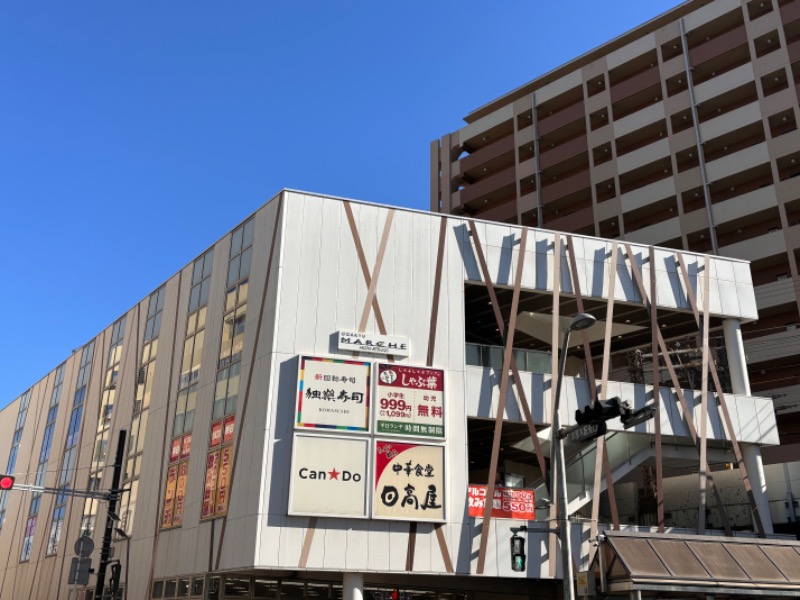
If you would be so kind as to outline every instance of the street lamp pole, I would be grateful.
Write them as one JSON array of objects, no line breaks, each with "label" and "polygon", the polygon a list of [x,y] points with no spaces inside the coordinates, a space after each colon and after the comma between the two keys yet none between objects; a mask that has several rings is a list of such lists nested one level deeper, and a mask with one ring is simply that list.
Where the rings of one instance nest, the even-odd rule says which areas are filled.
[{"label": "street lamp pole", "polygon": [[568,508],[567,488],[563,439],[558,434],[560,427],[559,408],[567,354],[571,332],[586,329],[595,324],[596,320],[592,315],[585,313],[578,313],[572,319],[564,334],[562,345],[559,357],[557,382],[555,391],[551,440],[551,490],[556,490],[557,498],[557,519],[559,523],[559,534],[561,546],[564,600],[575,600],[575,596]]}]

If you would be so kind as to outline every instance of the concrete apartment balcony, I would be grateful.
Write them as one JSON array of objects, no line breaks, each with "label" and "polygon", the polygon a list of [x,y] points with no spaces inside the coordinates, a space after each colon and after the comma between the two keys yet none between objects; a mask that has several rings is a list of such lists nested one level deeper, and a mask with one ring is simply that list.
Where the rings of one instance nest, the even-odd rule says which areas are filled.
[{"label": "concrete apartment balcony", "polygon": [[721,247],[719,250],[720,255],[747,260],[754,261],[784,253],[786,252],[786,244],[784,235],[779,231],[774,231],[733,244]]},{"label": "concrete apartment balcony", "polygon": [[765,142],[752,146],[722,157],[707,163],[706,170],[709,181],[713,182],[762,164],[768,163],[770,159],[767,142]]},{"label": "concrete apartment balcony", "polygon": [[780,15],[782,23],[786,25],[796,20],[800,19],[800,3],[796,2],[791,2],[780,7]]},{"label": "concrete apartment balcony", "polygon": [[592,205],[582,209],[555,219],[545,220],[542,227],[558,231],[577,231],[588,227],[593,226],[595,220]]},{"label": "concrete apartment balcony", "polygon": [[659,120],[664,119],[666,115],[663,101],[657,103],[651,104],[640,110],[624,117],[618,120],[614,121],[613,126],[614,137],[617,138],[621,137]]},{"label": "concrete apartment balcony", "polygon": [[585,108],[583,102],[581,101],[551,115],[545,115],[538,112],[538,131],[540,137],[548,134],[577,120],[585,118]]},{"label": "concrete apartment balcony", "polygon": [[698,104],[727,92],[731,90],[753,81],[755,77],[752,65],[751,63],[746,63],[698,85],[695,88],[695,97]]},{"label": "concrete apartment balcony", "polygon": [[680,220],[677,215],[674,218],[649,225],[634,231],[626,231],[624,236],[626,240],[637,243],[658,245],[666,241],[672,240],[680,237],[681,232]]},{"label": "concrete apartment balcony", "polygon": [[617,164],[620,175],[626,173],[653,162],[670,154],[670,148],[669,139],[665,137],[657,141],[617,158]]},{"label": "concrete apartment balcony", "polygon": [[675,182],[674,178],[665,178],[622,195],[621,198],[621,205],[624,213],[643,207],[676,194]]},{"label": "concrete apartment balcony", "polygon": [[571,175],[542,188],[542,203],[545,204],[564,197],[588,187],[591,185],[589,169],[587,169],[578,173]]},{"label": "concrete apartment balcony", "polygon": [[700,129],[703,141],[707,142],[727,133],[734,131],[749,124],[761,121],[762,117],[762,112],[759,104],[757,101],[738,108],[701,124]]},{"label": "concrete apartment balcony", "polygon": [[[758,207],[758,211],[778,206],[777,197],[774,186],[771,185],[766,187],[755,190],[713,205],[712,207],[715,221],[717,225],[735,220],[754,213],[754,207]],[[700,211],[694,211],[705,213],[705,208]]]},{"label": "concrete apartment balcony", "polygon": [[660,84],[661,79],[658,67],[652,67],[625,80],[611,87],[611,99],[612,103],[618,102],[652,86]]},{"label": "concrete apartment balcony", "polygon": [[771,361],[789,356],[800,354],[800,329],[790,329],[785,331],[781,331],[773,334],[762,336],[745,341],[745,349],[748,362],[751,367],[755,364]]},{"label": "concrete apartment balcony", "polygon": [[747,45],[747,33],[744,24],[741,25],[718,36],[691,49],[689,53],[691,65],[696,66],[723,54],[746,43]]},{"label": "concrete apartment balcony", "polygon": [[506,136],[474,152],[458,161],[460,165],[460,172],[464,172],[496,159],[506,154],[511,154],[511,159],[513,162],[514,140],[513,136]]},{"label": "concrete apartment balcony", "polygon": [[543,170],[560,163],[568,159],[588,151],[588,143],[586,135],[581,135],[577,137],[557,145],[551,148],[540,148],[540,169]]},{"label": "concrete apartment balcony", "polygon": [[756,300],[759,310],[762,310],[781,305],[796,302],[797,296],[795,289],[794,282],[790,277],[779,281],[772,282],[755,287]]}]

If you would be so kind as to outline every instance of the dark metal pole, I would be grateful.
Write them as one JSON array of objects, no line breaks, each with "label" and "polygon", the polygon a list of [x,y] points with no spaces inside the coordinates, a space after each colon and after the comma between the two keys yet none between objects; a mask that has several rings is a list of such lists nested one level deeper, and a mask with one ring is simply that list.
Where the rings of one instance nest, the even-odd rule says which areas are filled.
[{"label": "dark metal pole", "polygon": [[119,433],[115,462],[113,466],[112,483],[109,495],[107,516],[101,550],[100,557],[100,562],[98,567],[96,588],[94,597],[99,600],[103,597],[107,564],[109,562],[114,524],[115,519],[112,519],[112,514],[116,515],[118,501],[122,491],[119,489],[123,463],[125,454],[125,448],[127,431],[122,428]]}]

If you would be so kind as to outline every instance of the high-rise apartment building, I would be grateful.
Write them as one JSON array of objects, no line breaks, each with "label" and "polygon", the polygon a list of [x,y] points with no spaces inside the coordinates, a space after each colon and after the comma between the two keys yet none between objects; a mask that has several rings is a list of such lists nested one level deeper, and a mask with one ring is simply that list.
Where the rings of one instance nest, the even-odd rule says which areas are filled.
[{"label": "high-rise apartment building", "polygon": [[467,125],[431,144],[431,207],[434,211],[736,257],[751,261],[760,319],[744,328],[751,383],[755,394],[773,397],[783,444],[800,444],[800,315],[798,305],[800,246],[800,109],[800,0],[689,0],[674,9],[475,110],[465,118]]}]

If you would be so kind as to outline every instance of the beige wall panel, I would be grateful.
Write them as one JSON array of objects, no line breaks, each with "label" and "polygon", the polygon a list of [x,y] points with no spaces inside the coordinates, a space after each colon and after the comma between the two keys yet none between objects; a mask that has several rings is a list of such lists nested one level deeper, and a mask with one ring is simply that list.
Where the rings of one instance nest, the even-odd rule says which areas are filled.
[{"label": "beige wall panel", "polygon": [[798,300],[794,287],[794,282],[788,278],[786,279],[768,283],[755,287],[755,292],[757,304],[759,309],[763,310],[784,304],[794,303]]},{"label": "beige wall panel", "polygon": [[698,104],[705,102],[705,101],[730,91],[754,80],[754,74],[752,63],[746,63],[742,65],[695,86],[695,97]]},{"label": "beige wall panel", "polygon": [[655,36],[652,32],[644,35],[638,39],[627,45],[617,50],[610,52],[607,56],[608,69],[610,70],[631,60],[640,56],[656,47]]},{"label": "beige wall panel", "polygon": [[669,197],[676,194],[674,178],[666,178],[645,186],[621,196],[621,206],[623,213],[640,208]]},{"label": "beige wall panel", "polygon": [[762,111],[765,116],[770,116],[787,109],[796,107],[797,101],[797,97],[795,91],[790,88],[786,89],[761,99],[761,103]]},{"label": "beige wall panel", "polygon": [[762,116],[761,108],[758,102],[753,102],[701,124],[700,129],[703,141],[708,142],[720,136],[761,120]]},{"label": "beige wall panel", "polygon": [[582,86],[583,82],[582,72],[579,70],[575,70],[551,82],[545,84],[536,91],[536,98],[537,104],[541,104],[576,87]]},{"label": "beige wall panel", "polygon": [[634,152],[629,153],[616,159],[620,175],[646,165],[659,159],[669,155],[670,150],[669,145],[669,141],[666,137],[658,141],[638,149]]},{"label": "beige wall panel", "polygon": [[513,106],[509,104],[494,112],[481,118],[474,122],[467,125],[459,131],[460,140],[467,142],[472,138],[481,134],[497,125],[510,120],[513,116]]},{"label": "beige wall panel", "polygon": [[774,187],[768,186],[735,197],[720,203],[713,205],[715,217],[717,225],[747,216],[753,212],[753,207],[757,206],[759,210],[764,210],[778,205]]},{"label": "beige wall panel", "polygon": [[685,25],[688,32],[733,10],[741,9],[741,4],[740,0],[714,0],[714,1],[688,14],[685,18]]},{"label": "beige wall panel", "polygon": [[759,144],[733,153],[716,160],[707,163],[706,168],[709,181],[713,183],[715,181],[770,161],[769,153],[767,143],[764,142]]},{"label": "beige wall panel", "polygon": [[626,240],[638,243],[643,243],[648,242],[658,244],[680,237],[681,233],[680,220],[677,216],[668,220],[659,222],[637,230],[632,232],[626,232]]},{"label": "beige wall panel", "polygon": [[[628,134],[666,117],[664,101],[659,101],[620,119],[614,121],[613,126],[614,137],[617,138]],[[620,171],[628,170],[620,168]]]},{"label": "beige wall panel", "polygon": [[754,261],[778,254],[782,254],[786,252],[786,248],[785,237],[777,231],[752,238],[720,248],[720,253],[724,255],[747,260]]}]

